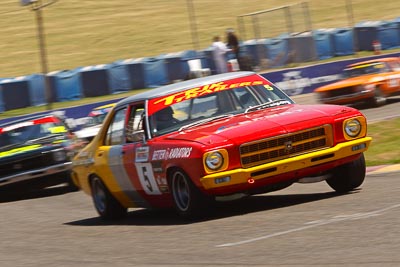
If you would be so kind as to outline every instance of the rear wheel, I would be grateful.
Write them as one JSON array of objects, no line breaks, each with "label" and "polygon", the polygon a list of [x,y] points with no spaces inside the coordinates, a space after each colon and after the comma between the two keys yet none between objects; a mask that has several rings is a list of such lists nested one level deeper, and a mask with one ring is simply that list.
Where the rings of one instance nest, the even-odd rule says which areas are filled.
[{"label": "rear wheel", "polygon": [[365,178],[366,170],[365,159],[363,153],[358,159],[354,161],[340,166],[334,169],[333,174],[332,172],[332,177],[327,180],[326,181],[331,188],[340,193],[345,193],[350,191],[360,186],[363,182]]},{"label": "rear wheel", "polygon": [[176,169],[171,173],[170,179],[171,189],[175,206],[175,208],[180,216],[187,218],[195,217],[199,216],[204,215],[208,207],[207,207],[211,202],[211,198],[203,194],[194,184],[188,176],[181,169]]},{"label": "rear wheel", "polygon": [[92,198],[96,209],[101,218],[106,220],[110,220],[119,219],[125,216],[128,210],[122,206],[111,194],[104,184],[100,178],[96,176],[91,180]]}]

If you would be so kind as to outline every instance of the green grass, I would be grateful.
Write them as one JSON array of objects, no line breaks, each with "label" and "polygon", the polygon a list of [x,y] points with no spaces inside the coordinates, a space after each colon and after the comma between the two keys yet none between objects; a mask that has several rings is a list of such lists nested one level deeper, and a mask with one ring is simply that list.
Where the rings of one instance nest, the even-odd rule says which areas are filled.
[{"label": "green grass", "polygon": [[399,132],[400,126],[400,118],[393,119],[387,120],[377,123],[370,124],[368,130],[368,135],[373,138],[371,145],[369,149],[365,154],[366,158],[367,165],[371,166],[387,164],[396,164],[400,163],[400,150],[398,149],[400,146]]},{"label": "green grass", "polygon": [[[249,1],[241,0],[220,1],[212,0],[149,0],[145,1],[133,0],[59,0],[58,2],[43,9],[43,13],[49,71],[72,69],[77,67],[111,63],[117,60],[124,59],[156,56],[167,53],[176,52],[193,48],[187,3],[192,2],[194,7],[199,49],[207,48],[215,34],[223,35],[226,28],[232,27],[238,30],[238,16],[256,11],[270,9],[291,4],[299,4],[300,0],[253,0]],[[19,0],[2,0],[0,4],[0,34],[3,38],[0,42],[0,77],[5,78],[32,74],[41,72],[35,15],[28,7],[22,7]],[[353,25],[358,22],[368,20],[392,20],[399,16],[396,12],[400,10],[400,1],[394,0],[382,1],[364,0],[338,1],[308,0],[312,29],[348,27],[352,24],[346,12],[346,2],[353,2]],[[271,38],[287,31],[283,10],[260,17],[260,38]],[[305,19],[301,15],[301,5],[296,5],[291,12],[294,31],[304,31],[306,27]],[[244,22],[246,39],[253,39],[255,35],[250,18],[246,18]]]}]

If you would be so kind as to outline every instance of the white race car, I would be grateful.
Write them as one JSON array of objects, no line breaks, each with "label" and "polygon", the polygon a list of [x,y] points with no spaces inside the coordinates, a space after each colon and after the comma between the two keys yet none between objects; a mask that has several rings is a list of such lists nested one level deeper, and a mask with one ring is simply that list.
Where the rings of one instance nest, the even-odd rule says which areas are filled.
[{"label": "white race car", "polygon": [[80,139],[85,140],[89,143],[98,132],[105,118],[108,113],[115,105],[115,103],[104,105],[95,108],[88,114],[87,121],[82,127],[83,128],[75,132],[75,135]]}]

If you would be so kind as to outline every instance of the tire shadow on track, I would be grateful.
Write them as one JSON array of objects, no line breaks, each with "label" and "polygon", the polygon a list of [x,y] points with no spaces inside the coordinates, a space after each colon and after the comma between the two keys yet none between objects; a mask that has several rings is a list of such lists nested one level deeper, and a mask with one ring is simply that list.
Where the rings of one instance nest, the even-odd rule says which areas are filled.
[{"label": "tire shadow on track", "polygon": [[51,187],[38,190],[32,190],[14,189],[16,188],[11,189],[1,188],[0,191],[0,203],[13,202],[32,199],[50,197],[64,194],[69,193],[73,191],[67,186],[57,186],[55,187]]},{"label": "tire shadow on track", "polygon": [[[200,223],[206,221],[216,220],[224,218],[247,214],[262,211],[273,210],[307,203],[340,196],[345,194],[341,194],[334,192],[326,192],[322,193],[302,194],[276,195],[256,195],[238,200],[226,202],[219,202],[202,217],[191,219],[184,219],[175,214],[174,210],[157,210],[141,209],[130,211],[126,217],[117,221],[105,221],[97,217],[89,218],[65,223],[65,225],[76,226],[126,225],[137,226],[151,226],[174,225],[182,225]],[[354,194],[359,191],[356,190],[346,194]]]}]

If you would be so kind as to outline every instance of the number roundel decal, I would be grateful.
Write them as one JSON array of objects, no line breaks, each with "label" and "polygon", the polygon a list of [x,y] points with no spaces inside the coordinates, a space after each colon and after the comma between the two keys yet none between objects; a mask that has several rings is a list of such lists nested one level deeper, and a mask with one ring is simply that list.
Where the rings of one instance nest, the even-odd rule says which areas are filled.
[{"label": "number roundel decal", "polygon": [[139,180],[144,191],[149,195],[161,195],[161,192],[155,179],[151,163],[135,163],[138,174]]}]

